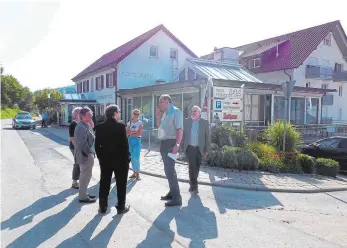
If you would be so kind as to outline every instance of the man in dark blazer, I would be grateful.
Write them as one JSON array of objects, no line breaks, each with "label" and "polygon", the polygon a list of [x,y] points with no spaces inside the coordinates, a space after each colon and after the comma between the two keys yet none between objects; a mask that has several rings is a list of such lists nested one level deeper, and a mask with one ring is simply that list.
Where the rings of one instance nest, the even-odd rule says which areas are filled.
[{"label": "man in dark blazer", "polygon": [[129,166],[130,161],[128,140],[126,134],[126,128],[124,124],[119,121],[120,115],[119,107],[116,105],[108,105],[105,111],[106,119],[107,120],[95,126],[95,148],[101,171],[100,187],[99,192],[99,213],[106,213],[108,205],[108,198],[110,189],[112,174],[115,174],[117,190],[118,203],[116,206],[118,214],[123,214],[129,211],[130,206],[126,206],[126,188]]},{"label": "man in dark blazer", "polygon": [[209,122],[206,120],[200,118],[201,113],[201,109],[197,106],[193,106],[191,112],[191,117],[184,120],[183,133],[183,145],[182,143],[183,150],[186,154],[188,161],[189,167],[189,171],[190,185],[189,192],[198,193],[198,184],[197,180],[199,173],[200,166],[202,161],[202,156],[207,156],[209,152],[210,148],[210,139]]}]

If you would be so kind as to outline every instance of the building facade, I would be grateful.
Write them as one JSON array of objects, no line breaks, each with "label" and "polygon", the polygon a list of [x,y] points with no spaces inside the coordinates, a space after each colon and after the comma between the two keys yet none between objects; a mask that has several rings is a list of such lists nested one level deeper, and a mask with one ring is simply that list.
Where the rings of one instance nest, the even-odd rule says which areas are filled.
[{"label": "building facade", "polygon": [[[179,69],[187,58],[193,58],[197,56],[190,50],[169,31],[162,25],[160,25],[108,53],[104,55],[73,78],[76,86],[77,93],[81,93],[85,94],[87,99],[92,100],[96,100],[99,104],[96,108],[96,115],[103,115],[105,106],[111,103],[121,103],[121,99],[117,91],[121,89],[129,89],[153,85],[159,82],[170,82],[176,77]],[[117,95],[117,101],[114,100]]]},{"label": "building facade", "polygon": [[[298,87],[330,89],[330,94],[327,91],[320,104],[317,99],[311,100],[298,99],[292,96],[289,106],[289,110],[291,122],[296,125],[309,124],[317,124],[317,118],[309,119],[305,117],[307,111],[315,112],[315,109],[321,109],[321,123],[343,122],[347,122],[347,110],[343,108],[347,103],[347,37],[339,21],[336,21],[295,32],[241,46],[236,48],[240,53],[239,61],[265,83],[280,84],[286,81],[295,80]],[[284,111],[284,96],[275,96],[275,119],[282,119]],[[202,57],[208,59],[223,59],[226,48],[222,48]]]},{"label": "building facade", "polygon": [[[269,83],[281,83],[290,80],[296,80],[296,86],[311,88],[319,88],[336,90],[327,94],[327,101],[322,101],[321,105],[316,106],[316,102],[309,103],[299,99],[293,98],[289,107],[291,119],[294,124],[311,124],[304,119],[304,114],[298,115],[294,113],[309,109],[307,105],[322,109],[321,114],[322,123],[343,122],[347,122],[347,109],[342,108],[347,105],[347,37],[339,21],[329,23],[273,38],[260,42],[260,50],[252,51],[251,45],[242,46],[237,48],[246,53],[241,55],[241,61],[260,78]],[[283,99],[278,99],[279,104],[278,113],[283,112],[284,104]]]}]

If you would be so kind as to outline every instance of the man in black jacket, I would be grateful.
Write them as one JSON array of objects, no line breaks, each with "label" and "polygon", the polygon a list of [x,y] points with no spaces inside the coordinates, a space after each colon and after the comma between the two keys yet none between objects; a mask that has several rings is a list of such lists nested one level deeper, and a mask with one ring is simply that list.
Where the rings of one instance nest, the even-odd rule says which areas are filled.
[{"label": "man in black jacket", "polygon": [[126,206],[126,188],[129,166],[130,161],[128,140],[126,134],[126,128],[124,124],[119,121],[120,115],[119,107],[116,105],[108,105],[105,111],[106,119],[107,120],[95,126],[95,148],[101,171],[100,187],[99,192],[99,213],[106,213],[108,205],[108,199],[111,183],[112,174],[115,173],[117,190],[118,203],[116,206],[118,214],[123,214],[129,211],[130,206]]}]

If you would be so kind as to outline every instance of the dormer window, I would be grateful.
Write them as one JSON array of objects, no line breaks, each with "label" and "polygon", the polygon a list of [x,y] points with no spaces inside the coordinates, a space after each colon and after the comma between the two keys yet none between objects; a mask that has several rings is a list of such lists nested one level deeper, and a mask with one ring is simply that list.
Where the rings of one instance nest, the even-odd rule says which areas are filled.
[{"label": "dormer window", "polygon": [[330,34],[326,37],[325,37],[324,41],[324,45],[329,46],[331,46],[331,34]]},{"label": "dormer window", "polygon": [[257,58],[249,60],[249,69],[257,68],[260,67],[260,58]]}]

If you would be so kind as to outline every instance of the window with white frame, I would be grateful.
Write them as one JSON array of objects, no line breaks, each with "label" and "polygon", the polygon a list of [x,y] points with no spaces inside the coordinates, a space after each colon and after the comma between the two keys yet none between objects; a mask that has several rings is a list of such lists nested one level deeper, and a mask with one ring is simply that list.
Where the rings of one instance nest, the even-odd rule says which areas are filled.
[{"label": "window with white frame", "polygon": [[329,46],[331,46],[331,34],[328,34],[324,39],[324,45]]},{"label": "window with white frame", "polygon": [[249,60],[249,69],[256,68],[260,67],[260,58],[255,58],[257,59],[253,59]]},{"label": "window with white frame", "polygon": [[110,73],[106,74],[106,88],[112,88],[113,86],[113,73]]},{"label": "window with white frame", "polygon": [[341,86],[343,85],[339,86],[338,93],[340,97],[342,97],[343,91],[343,86]]},{"label": "window with white frame", "polygon": [[322,89],[328,89],[328,85],[326,84],[322,84]]},{"label": "window with white frame", "polygon": [[95,91],[94,90],[94,78],[91,78],[91,92]]},{"label": "window with white frame", "polygon": [[178,54],[178,50],[176,49],[172,49],[171,47],[170,52],[170,59],[175,60],[177,60]]},{"label": "window with white frame", "polygon": [[342,108],[340,108],[339,111],[339,120],[342,120]]},{"label": "window with white frame", "polygon": [[343,70],[343,64],[335,63],[334,71],[337,72],[342,72]]},{"label": "window with white frame", "polygon": [[311,87],[311,83],[309,82],[306,83],[306,88],[310,88]]},{"label": "window with white frame", "polygon": [[150,57],[154,58],[158,58],[158,47],[156,46],[150,46]]}]

